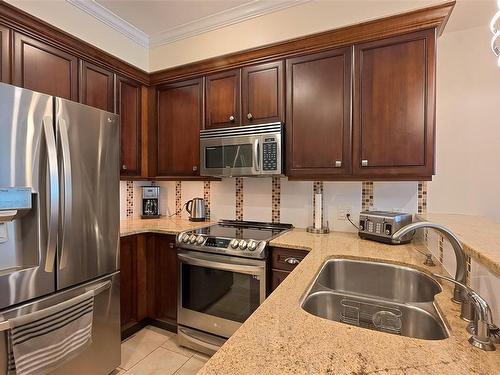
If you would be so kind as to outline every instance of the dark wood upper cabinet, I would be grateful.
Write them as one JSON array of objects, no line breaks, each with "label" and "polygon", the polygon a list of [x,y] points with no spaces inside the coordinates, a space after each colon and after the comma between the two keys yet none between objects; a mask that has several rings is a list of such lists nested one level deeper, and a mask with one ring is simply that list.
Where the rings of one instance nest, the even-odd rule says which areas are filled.
[{"label": "dark wood upper cabinet", "polygon": [[404,178],[431,177],[434,171],[435,94],[435,30],[433,29],[362,44],[355,46],[355,66],[353,126],[353,168],[356,175],[383,177],[397,176]]},{"label": "dark wood upper cabinet", "polygon": [[280,61],[242,68],[242,123],[245,125],[281,121],[283,117],[282,112],[284,105],[283,103],[284,97],[283,61]]},{"label": "dark wood upper cabinet", "polygon": [[240,81],[240,70],[237,69],[207,76],[206,79],[206,120],[205,127],[208,129],[212,128],[229,127],[241,124],[240,110],[241,106]]},{"label": "dark wood upper cabinet", "polygon": [[81,61],[80,73],[81,75],[80,84],[80,102],[84,104],[98,108],[110,112],[114,112],[114,74],[107,70],[92,64],[85,61]]},{"label": "dark wood upper cabinet", "polygon": [[138,322],[137,303],[137,297],[138,293],[137,284],[137,236],[128,236],[120,238],[120,311],[121,325],[123,331]]},{"label": "dark wood upper cabinet", "polygon": [[137,82],[117,75],[116,80],[116,104],[117,112],[120,116],[121,126],[121,175],[126,176],[141,176],[141,85]]},{"label": "dark wood upper cabinet", "polygon": [[21,34],[16,32],[14,36],[13,84],[21,87],[75,101],[78,101],[78,61],[77,57]]},{"label": "dark wood upper cabinet", "polygon": [[199,133],[203,123],[203,81],[201,78],[162,86],[158,88],[158,176],[175,176],[198,175],[200,158],[199,153]]},{"label": "dark wood upper cabinet", "polygon": [[351,159],[350,92],[351,82],[351,48],[344,48],[286,60],[287,88],[286,143],[287,176],[305,178],[323,178],[327,179],[332,176],[344,175],[350,173]]},{"label": "dark wood upper cabinet", "polygon": [[0,25],[0,82],[10,83],[10,30],[4,26]]}]

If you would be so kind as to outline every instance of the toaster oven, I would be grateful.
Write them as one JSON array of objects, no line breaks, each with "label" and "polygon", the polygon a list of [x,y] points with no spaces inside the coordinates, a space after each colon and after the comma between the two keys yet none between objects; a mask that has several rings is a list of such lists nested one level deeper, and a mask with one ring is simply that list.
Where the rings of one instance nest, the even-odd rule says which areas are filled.
[{"label": "toaster oven", "polygon": [[[392,240],[392,235],[403,227],[412,222],[412,215],[410,214],[398,212],[378,211],[363,211],[360,213],[358,233],[360,238],[391,244],[395,244]],[[399,243],[407,243],[412,240],[414,233],[410,233],[403,237]]]}]

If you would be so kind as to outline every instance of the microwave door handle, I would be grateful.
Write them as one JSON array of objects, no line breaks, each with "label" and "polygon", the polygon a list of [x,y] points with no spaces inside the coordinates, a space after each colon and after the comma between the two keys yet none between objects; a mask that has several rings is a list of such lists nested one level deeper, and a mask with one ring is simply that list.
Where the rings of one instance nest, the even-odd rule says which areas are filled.
[{"label": "microwave door handle", "polygon": [[207,260],[194,257],[179,252],[178,257],[183,263],[191,265],[222,270],[232,272],[242,273],[252,275],[259,275],[264,267],[261,266],[251,266],[238,264],[228,263],[219,260],[215,261]]},{"label": "microwave door handle", "polygon": [[259,138],[258,138],[254,140],[253,149],[255,165],[255,169],[256,171],[260,171],[260,153]]},{"label": "microwave door handle", "polygon": [[44,268],[46,272],[53,272],[56,254],[56,245],[59,209],[59,181],[57,159],[57,153],[54,130],[53,129],[53,120],[51,116],[47,116],[43,118],[43,127],[45,143],[46,143],[49,174],[49,201],[47,206],[48,219],[47,250]]}]

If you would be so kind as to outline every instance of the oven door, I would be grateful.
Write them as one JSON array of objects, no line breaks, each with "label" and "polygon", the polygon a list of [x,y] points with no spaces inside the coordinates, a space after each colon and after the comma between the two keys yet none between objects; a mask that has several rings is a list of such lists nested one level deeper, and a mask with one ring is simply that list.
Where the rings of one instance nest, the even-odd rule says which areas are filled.
[{"label": "oven door", "polygon": [[248,176],[261,174],[261,153],[260,149],[261,135],[253,135],[249,136],[226,137],[204,138],[200,139],[201,155],[201,176],[221,176],[225,177],[238,176]]},{"label": "oven door", "polygon": [[265,260],[255,260],[221,255],[187,251],[181,250],[178,255],[180,262],[180,288],[178,296],[178,324],[224,337],[229,338],[265,299],[266,285]]}]

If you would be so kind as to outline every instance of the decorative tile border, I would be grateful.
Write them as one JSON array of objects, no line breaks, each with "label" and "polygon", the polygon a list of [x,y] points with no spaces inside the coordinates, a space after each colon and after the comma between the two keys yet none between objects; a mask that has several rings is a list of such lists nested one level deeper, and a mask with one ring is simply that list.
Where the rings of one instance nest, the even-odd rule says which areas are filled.
[{"label": "decorative tile border", "polygon": [[126,181],[126,215],[127,219],[131,219],[133,218],[134,210],[134,190],[133,181]]},{"label": "decorative tile border", "polygon": [[244,195],[243,188],[243,178],[239,177],[235,177],[235,184],[236,190],[235,188],[236,200],[236,220],[242,221],[243,219],[243,193]]},{"label": "decorative tile border", "polygon": [[423,214],[427,213],[427,182],[425,181],[422,181],[418,182],[418,212],[419,214]]},{"label": "decorative tile border", "polygon": [[280,221],[280,212],[281,190],[281,179],[278,177],[273,177],[272,180],[272,223],[279,223]]},{"label": "decorative tile border", "polygon": [[182,206],[182,188],[181,181],[176,181],[175,184],[175,213],[177,213],[177,215],[175,216],[179,217],[181,216]]},{"label": "decorative tile border", "polygon": [[373,189],[373,182],[362,182],[362,211],[368,211],[372,209],[373,209],[374,196]]},{"label": "decorative tile border", "polygon": [[471,285],[471,267],[472,269],[471,262],[471,257],[467,255],[466,256],[466,285],[470,287]]},{"label": "decorative tile border", "polygon": [[211,186],[210,181],[204,181],[203,191],[203,195],[205,203],[205,212],[206,220],[210,220],[210,188]]},{"label": "decorative tile border", "polygon": [[[316,198],[316,194],[323,194],[324,186],[323,182],[321,181],[317,181],[313,182],[313,202],[312,206],[313,226],[315,222],[315,212]],[[322,214],[321,223],[322,227],[324,225],[323,220],[324,222],[324,210],[322,210]]]},{"label": "decorative tile border", "polygon": [[443,264],[444,256],[444,237],[440,235],[438,237],[438,243],[439,257],[439,261],[442,265]]}]

